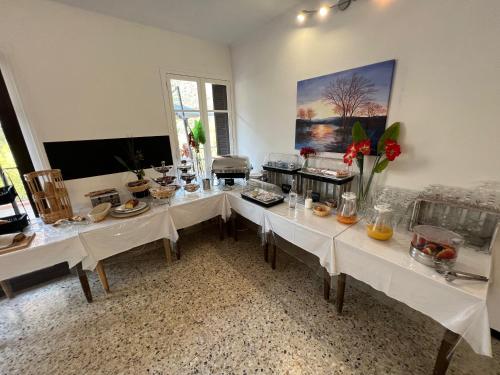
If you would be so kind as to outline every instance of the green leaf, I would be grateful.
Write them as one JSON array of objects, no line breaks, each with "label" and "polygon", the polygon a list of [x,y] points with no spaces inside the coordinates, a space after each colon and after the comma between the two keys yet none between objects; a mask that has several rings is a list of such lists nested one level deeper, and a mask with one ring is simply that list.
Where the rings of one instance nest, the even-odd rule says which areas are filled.
[{"label": "green leaf", "polygon": [[377,164],[374,168],[374,172],[377,173],[381,173],[382,171],[386,169],[389,164],[389,160],[388,159],[384,159],[378,163]]},{"label": "green leaf", "polygon": [[353,126],[352,131],[352,138],[354,143],[357,143],[361,141],[369,139],[367,135],[360,122],[356,121]]},{"label": "green leaf", "polygon": [[204,129],[201,120],[196,120],[195,123],[193,130],[192,130],[194,141],[199,144],[205,144],[206,142],[206,138]]},{"label": "green leaf", "polygon": [[132,172],[132,170],[127,164],[121,157],[115,155],[114,158],[124,167],[129,171]]},{"label": "green leaf", "polygon": [[385,146],[385,142],[388,140],[392,140],[397,141],[397,140],[399,136],[400,128],[400,124],[399,122],[395,122],[387,128],[383,134],[380,138],[378,142],[377,149],[377,153],[380,154],[384,153]]}]

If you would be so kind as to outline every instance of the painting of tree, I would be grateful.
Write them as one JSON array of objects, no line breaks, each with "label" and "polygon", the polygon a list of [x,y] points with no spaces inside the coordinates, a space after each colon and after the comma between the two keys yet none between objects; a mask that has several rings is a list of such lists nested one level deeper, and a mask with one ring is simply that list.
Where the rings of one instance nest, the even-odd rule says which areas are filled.
[{"label": "painting of tree", "polygon": [[347,134],[347,127],[351,119],[357,112],[373,100],[372,95],[376,92],[374,83],[368,79],[357,73],[353,73],[350,77],[340,77],[331,81],[323,93],[322,97],[324,101],[333,105],[333,112],[339,114],[341,118],[342,127],[344,131],[344,138]]},{"label": "painting of tree", "polygon": [[343,153],[351,140],[352,126],[358,120],[372,140],[372,144],[377,144],[378,139],[385,130],[395,64],[395,60],[387,61],[301,81],[297,85],[297,110],[295,148],[299,149],[306,146],[314,148],[319,151],[336,152]]}]

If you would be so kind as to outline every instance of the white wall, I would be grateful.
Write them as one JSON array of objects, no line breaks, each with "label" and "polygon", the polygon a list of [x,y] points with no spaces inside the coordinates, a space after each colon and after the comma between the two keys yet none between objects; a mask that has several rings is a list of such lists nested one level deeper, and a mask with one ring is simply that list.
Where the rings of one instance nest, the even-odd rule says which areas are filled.
[{"label": "white wall", "polygon": [[[449,185],[462,185],[486,179],[500,179],[499,123],[500,113],[500,51],[498,39],[500,32],[500,2],[493,0],[356,0],[347,11],[332,14],[324,21],[313,21],[302,27],[297,26],[295,19],[296,11],[291,11],[231,48],[233,76],[235,91],[238,152],[251,157],[254,166],[260,166],[267,152],[294,152],[294,133],[296,109],[296,82],[300,80],[395,58],[397,62],[388,122],[402,121],[403,129],[401,139],[404,155],[388,168],[387,183],[401,187],[420,188],[430,183],[441,183]],[[296,9],[308,8],[306,3]],[[312,1],[310,8],[318,4]]]},{"label": "white wall", "polygon": [[[34,131],[40,149],[42,142],[142,136],[163,135],[169,133],[169,122],[165,113],[160,76],[160,68],[170,71],[204,75],[212,78],[231,79],[231,73],[229,49],[225,46],[162,30],[144,26],[48,1],[34,0],[0,0],[0,52],[8,62],[31,127]],[[90,204],[82,195],[88,191],[112,186],[121,187],[133,177],[127,173],[67,182],[73,205]]]}]

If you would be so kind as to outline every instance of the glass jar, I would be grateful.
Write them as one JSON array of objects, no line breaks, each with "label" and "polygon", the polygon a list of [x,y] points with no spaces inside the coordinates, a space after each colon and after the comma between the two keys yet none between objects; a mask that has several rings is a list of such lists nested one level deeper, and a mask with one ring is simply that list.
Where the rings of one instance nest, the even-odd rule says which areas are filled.
[{"label": "glass jar", "polygon": [[384,241],[389,240],[393,235],[392,214],[392,210],[389,204],[380,204],[374,206],[375,213],[370,217],[368,218],[366,228],[368,236],[374,239]]},{"label": "glass jar", "polygon": [[307,190],[304,203],[306,209],[312,209],[313,205],[312,206],[313,201],[312,196],[312,190]]},{"label": "glass jar", "polygon": [[357,222],[357,213],[356,194],[353,192],[346,192],[342,194],[342,201],[340,206],[337,212],[337,220],[344,224],[353,224]]}]

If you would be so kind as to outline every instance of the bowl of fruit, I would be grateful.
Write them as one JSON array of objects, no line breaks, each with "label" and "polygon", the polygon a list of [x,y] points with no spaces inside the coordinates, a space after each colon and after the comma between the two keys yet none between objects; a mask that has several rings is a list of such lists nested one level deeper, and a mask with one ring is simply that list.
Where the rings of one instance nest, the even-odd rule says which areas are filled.
[{"label": "bowl of fruit", "polygon": [[459,248],[464,242],[463,237],[456,233],[439,227],[428,225],[418,225],[413,228],[413,237],[410,248],[410,255],[419,262],[432,267],[439,265],[444,265],[448,267],[452,267],[456,261],[458,254]]}]

